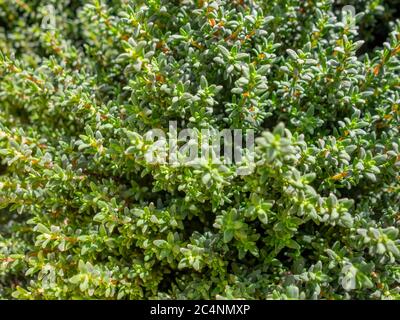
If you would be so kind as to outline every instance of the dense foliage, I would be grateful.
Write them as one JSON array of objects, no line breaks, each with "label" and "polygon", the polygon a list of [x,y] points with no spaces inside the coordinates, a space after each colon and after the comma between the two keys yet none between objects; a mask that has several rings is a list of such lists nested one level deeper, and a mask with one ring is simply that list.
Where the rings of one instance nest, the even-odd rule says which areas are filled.
[{"label": "dense foliage", "polygon": [[[396,18],[399,1],[365,0],[360,1],[300,0],[167,0],[79,1],[1,0],[0,11],[0,297],[24,299],[150,299],[230,299],[234,298],[255,299],[400,299],[400,149],[400,24]],[[204,162],[201,167],[149,164],[143,156],[150,144],[142,136],[151,128],[166,129],[171,120],[177,120],[180,127],[255,129],[256,141],[254,171],[248,175],[236,175],[235,167]],[[349,3],[355,6],[357,15],[341,14],[341,7]],[[377,31],[380,27],[391,31],[387,35]]]}]

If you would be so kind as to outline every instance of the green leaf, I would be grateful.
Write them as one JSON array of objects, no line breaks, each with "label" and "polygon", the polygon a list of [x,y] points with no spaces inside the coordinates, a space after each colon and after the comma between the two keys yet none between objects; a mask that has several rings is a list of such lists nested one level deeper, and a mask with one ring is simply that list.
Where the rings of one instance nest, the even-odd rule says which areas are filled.
[{"label": "green leaf", "polygon": [[231,241],[233,237],[234,233],[232,229],[229,229],[224,231],[224,236],[223,238],[225,243],[227,243]]},{"label": "green leaf", "polygon": [[291,285],[287,287],[286,290],[288,297],[294,299],[298,299],[299,297],[299,291],[298,287],[295,286],[295,285]]},{"label": "green leaf", "polygon": [[136,147],[132,146],[131,146],[126,149],[125,154],[130,155],[130,154],[134,154],[138,151],[136,151]]},{"label": "green leaf", "polygon": [[393,241],[389,241],[386,243],[386,247],[388,251],[392,253],[395,257],[400,257],[400,251]]},{"label": "green leaf", "polygon": [[77,284],[81,282],[82,275],[80,274],[78,274],[73,276],[69,279],[69,283],[70,282],[74,284]]},{"label": "green leaf", "polygon": [[40,223],[38,224],[37,224],[35,228],[36,230],[37,231],[41,233],[48,234],[52,233],[51,232],[47,227]]}]

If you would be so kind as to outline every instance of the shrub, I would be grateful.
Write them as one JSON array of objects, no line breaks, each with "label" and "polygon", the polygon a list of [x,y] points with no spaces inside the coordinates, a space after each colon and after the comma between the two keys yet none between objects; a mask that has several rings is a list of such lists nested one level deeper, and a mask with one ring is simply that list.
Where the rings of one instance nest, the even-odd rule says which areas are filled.
[{"label": "shrub", "polygon": [[[3,0],[0,4],[0,298],[37,299],[202,299],[291,299],[400,299],[399,203],[400,23],[396,19],[398,1],[358,0],[356,16],[339,12],[345,3],[326,0],[276,0],[272,1],[230,0],[69,1]],[[152,128],[168,130],[170,121],[177,121],[180,128],[254,130],[257,139],[254,154],[246,153],[243,167],[251,168],[250,155],[255,156],[251,174],[238,175],[235,167],[206,161],[197,167],[149,163],[144,156],[150,145],[144,134]],[[386,43],[376,31],[382,20],[390,31]]]}]

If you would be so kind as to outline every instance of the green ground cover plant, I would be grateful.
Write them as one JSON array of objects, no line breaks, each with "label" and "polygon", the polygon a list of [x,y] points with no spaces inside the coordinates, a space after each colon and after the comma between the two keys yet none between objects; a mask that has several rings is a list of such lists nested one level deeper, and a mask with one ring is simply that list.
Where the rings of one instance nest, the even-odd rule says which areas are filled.
[{"label": "green ground cover plant", "polygon": [[[0,299],[400,299],[400,133],[400,42],[399,1],[373,0],[351,1],[309,0],[166,0],[78,1],[0,0]],[[168,130],[169,121],[177,121],[180,127],[255,130],[254,163],[244,162],[243,166],[253,168],[249,175],[237,175],[234,166],[205,162],[199,167],[148,164],[144,156],[150,145],[143,135],[153,128]],[[346,5],[354,5],[355,15],[341,9]]]}]

